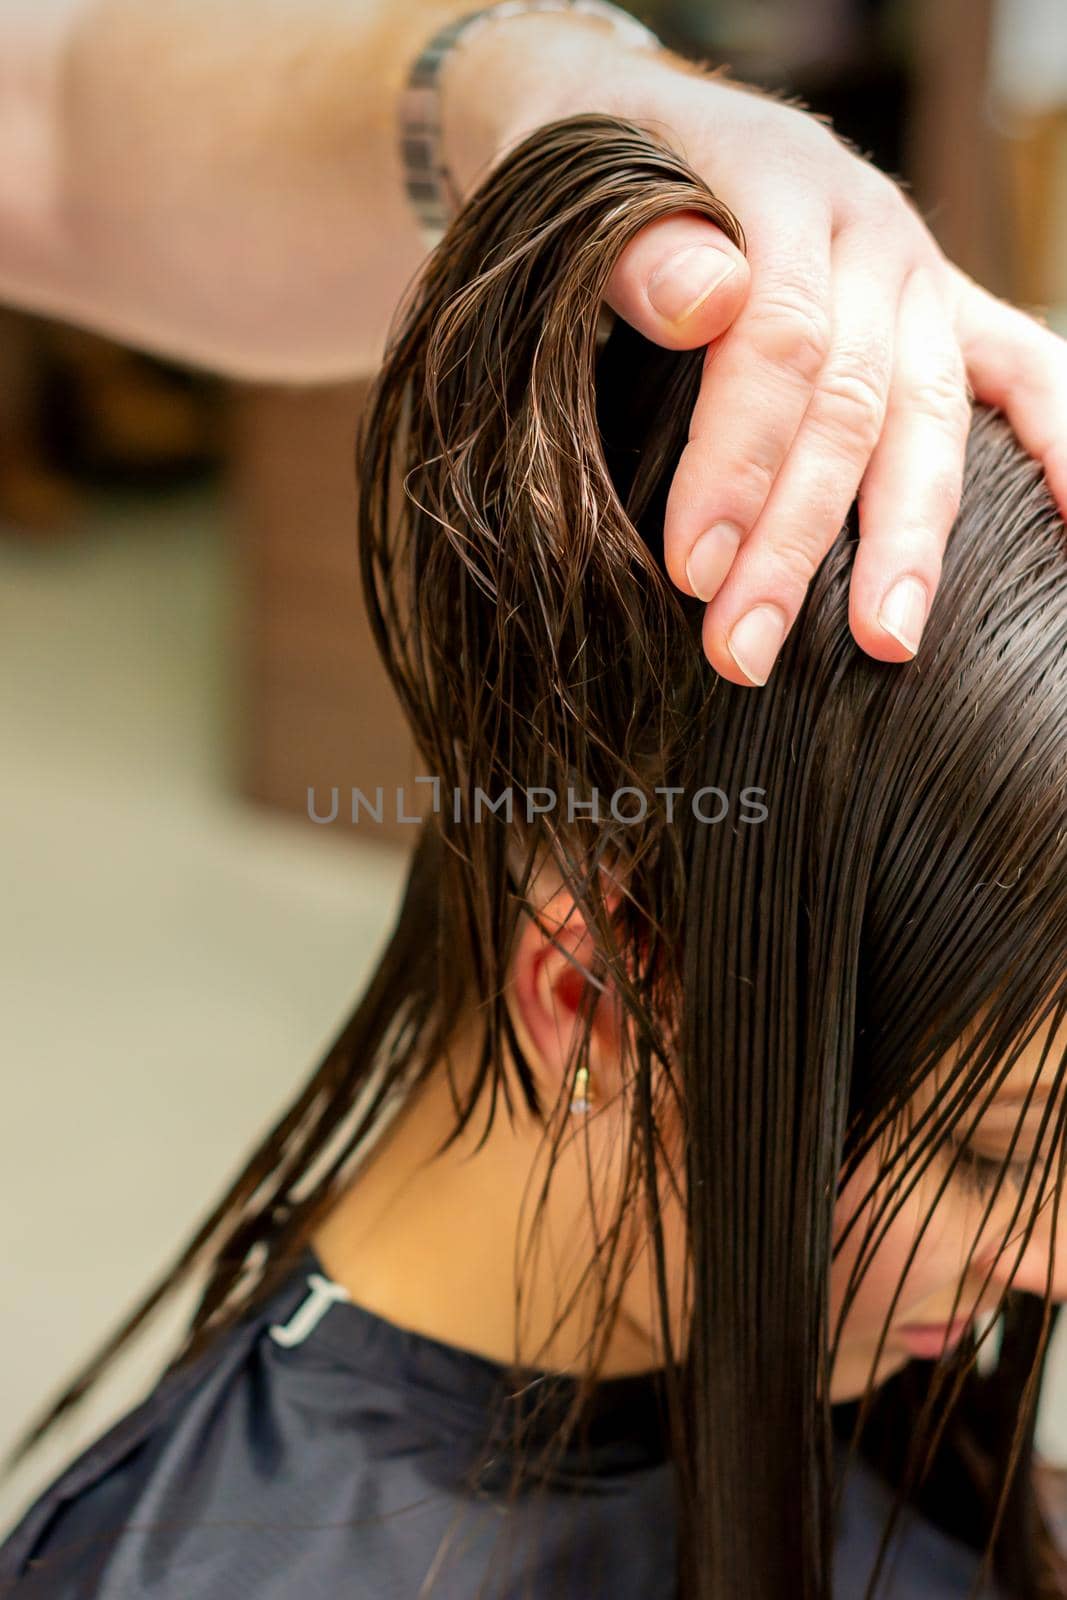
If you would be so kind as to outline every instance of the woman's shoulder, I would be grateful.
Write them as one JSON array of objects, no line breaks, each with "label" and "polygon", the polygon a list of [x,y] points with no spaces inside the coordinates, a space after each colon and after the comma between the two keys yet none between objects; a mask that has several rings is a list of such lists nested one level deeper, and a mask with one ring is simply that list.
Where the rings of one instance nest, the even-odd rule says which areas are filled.
[{"label": "woman's shoulder", "polygon": [[43,1552],[54,1545],[61,1530],[72,1529],[85,1511],[112,1521],[150,1443],[164,1434],[175,1419],[194,1405],[220,1399],[232,1385],[258,1335],[275,1319],[286,1316],[304,1298],[303,1254],[293,1270],[254,1313],[241,1318],[186,1365],[168,1369],[142,1399],[85,1447],[35,1498],[0,1544],[0,1597],[41,1595],[53,1600],[96,1591],[49,1586],[58,1583],[51,1560],[46,1565]]},{"label": "woman's shoulder", "polygon": [[674,1566],[674,1524],[670,1467],[647,1467],[636,1450],[608,1449],[600,1478],[559,1477],[544,1494],[526,1493],[508,1517],[500,1495],[464,1470],[480,1444],[472,1400],[491,1376],[477,1359],[389,1324],[338,1295],[310,1253],[301,1271],[251,1319],[233,1329],[183,1374],[180,1370],[72,1464],[40,1498],[0,1549],[0,1594],[19,1600],[215,1600],[222,1593],[255,1593],[258,1600],[290,1600],[295,1593],[345,1593],[357,1600],[423,1592],[432,1572],[434,1600],[487,1592],[496,1598],[580,1593],[589,1600],[645,1600]]},{"label": "woman's shoulder", "polygon": [[[902,1512],[898,1531],[888,1549],[885,1574],[880,1580],[879,1600],[947,1600],[1004,1600],[1002,1591],[989,1581],[975,1589],[981,1559],[968,1546],[943,1532],[917,1510],[908,1507]],[[843,1484],[834,1550],[834,1591],[842,1597],[864,1596],[879,1552],[882,1536],[895,1504],[895,1492],[858,1453],[847,1461],[843,1444],[836,1445],[839,1482]]]}]

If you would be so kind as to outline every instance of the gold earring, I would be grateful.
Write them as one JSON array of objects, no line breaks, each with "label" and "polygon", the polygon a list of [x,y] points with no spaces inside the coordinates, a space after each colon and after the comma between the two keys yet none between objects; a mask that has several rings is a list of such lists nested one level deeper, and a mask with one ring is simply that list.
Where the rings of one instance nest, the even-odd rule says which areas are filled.
[{"label": "gold earring", "polygon": [[577,1069],[574,1088],[572,1094],[570,1105],[570,1112],[576,1114],[588,1114],[593,1108],[594,1103],[588,1066],[582,1065]]}]

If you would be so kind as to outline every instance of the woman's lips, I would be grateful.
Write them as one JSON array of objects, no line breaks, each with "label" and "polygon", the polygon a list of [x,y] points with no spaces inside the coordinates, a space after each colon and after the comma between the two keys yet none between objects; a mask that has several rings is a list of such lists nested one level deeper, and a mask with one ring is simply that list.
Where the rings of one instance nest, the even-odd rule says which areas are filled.
[{"label": "woman's lips", "polygon": [[947,1324],[913,1324],[900,1326],[894,1330],[895,1337],[913,1356],[923,1359],[936,1359],[943,1354],[947,1354],[959,1344],[970,1324],[971,1318],[964,1317]]}]

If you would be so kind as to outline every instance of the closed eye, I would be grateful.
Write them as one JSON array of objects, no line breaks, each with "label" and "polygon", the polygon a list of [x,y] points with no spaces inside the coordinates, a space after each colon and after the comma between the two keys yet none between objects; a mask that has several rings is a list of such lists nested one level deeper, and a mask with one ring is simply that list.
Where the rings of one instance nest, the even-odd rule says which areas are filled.
[{"label": "closed eye", "polygon": [[954,1151],[956,1158],[955,1173],[970,1191],[985,1197],[1003,1179],[1019,1190],[1023,1185],[1030,1157],[1026,1156],[1012,1160],[987,1157],[966,1146],[955,1146]]}]

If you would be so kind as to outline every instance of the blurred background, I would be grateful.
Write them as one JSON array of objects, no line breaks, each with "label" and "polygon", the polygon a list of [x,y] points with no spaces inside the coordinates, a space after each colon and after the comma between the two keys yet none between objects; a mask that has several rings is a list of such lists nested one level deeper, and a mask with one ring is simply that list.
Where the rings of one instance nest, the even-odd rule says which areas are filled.
[{"label": "blurred background", "polygon": [[[323,388],[259,388],[211,381],[65,326],[0,311],[0,820],[5,840],[0,955],[6,981],[0,1040],[8,1109],[1,1178],[6,1359],[0,1372],[1,1449],[169,1263],[256,1139],[310,1071],[357,997],[391,926],[414,829],[396,821],[390,794],[419,768],[368,632],[355,575],[353,440],[366,380]],[[925,5],[853,0],[647,0],[630,8],[674,47],[733,68],[733,76],[798,96],[908,187],[942,245],[973,277],[1067,330],[1067,24],[1060,0],[942,0]],[[190,1292],[157,1318],[120,1370],[0,1492],[0,1528],[81,1444],[141,1394],[160,1368],[194,1299]],[[1058,1340],[1039,1435],[1048,1455],[1067,1463],[1067,1341]],[[384,787],[386,821],[345,822],[345,795]],[[309,787],[327,814],[331,786],[342,791],[339,821],[317,826],[308,815]]]}]

